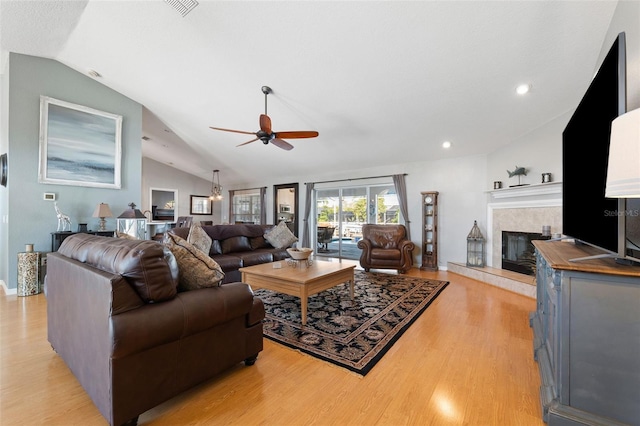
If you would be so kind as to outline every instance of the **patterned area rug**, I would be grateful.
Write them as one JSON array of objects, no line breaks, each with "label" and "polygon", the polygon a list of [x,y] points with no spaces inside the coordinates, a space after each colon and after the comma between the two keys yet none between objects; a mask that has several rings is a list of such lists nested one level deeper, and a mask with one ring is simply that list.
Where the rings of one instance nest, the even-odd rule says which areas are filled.
[{"label": "patterned area rug", "polygon": [[313,356],[335,364],[362,375],[366,375],[388,350],[449,283],[445,281],[429,280],[399,275],[367,272],[355,270],[355,297],[353,302],[349,296],[349,286],[345,283],[313,296],[309,297],[307,324],[302,327],[300,312],[300,299],[265,289],[256,289],[254,293],[263,300],[265,306],[264,335],[270,339]]}]

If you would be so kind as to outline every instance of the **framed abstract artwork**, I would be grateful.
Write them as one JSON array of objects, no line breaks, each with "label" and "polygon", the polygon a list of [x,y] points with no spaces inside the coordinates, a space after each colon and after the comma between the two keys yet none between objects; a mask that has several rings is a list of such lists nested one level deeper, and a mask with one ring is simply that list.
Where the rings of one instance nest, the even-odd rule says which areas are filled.
[{"label": "framed abstract artwork", "polygon": [[122,116],[59,100],[41,95],[40,102],[40,146],[39,183],[119,189],[121,185],[121,152]]}]

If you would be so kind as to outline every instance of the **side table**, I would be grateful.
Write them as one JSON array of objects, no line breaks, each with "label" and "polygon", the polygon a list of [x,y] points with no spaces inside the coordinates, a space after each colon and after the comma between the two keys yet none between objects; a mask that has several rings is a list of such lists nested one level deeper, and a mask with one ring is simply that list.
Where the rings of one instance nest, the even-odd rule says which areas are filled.
[{"label": "side table", "polygon": [[[51,251],[56,252],[64,240],[68,237],[75,234],[80,232],[66,231],[60,231],[51,233],[52,237],[52,246]],[[114,236],[114,231],[84,231],[80,233],[85,233],[93,235],[112,237]]]},{"label": "side table", "polygon": [[38,294],[41,292],[40,285],[40,276],[39,272],[41,257],[41,252],[18,252],[17,296],[28,296]]}]

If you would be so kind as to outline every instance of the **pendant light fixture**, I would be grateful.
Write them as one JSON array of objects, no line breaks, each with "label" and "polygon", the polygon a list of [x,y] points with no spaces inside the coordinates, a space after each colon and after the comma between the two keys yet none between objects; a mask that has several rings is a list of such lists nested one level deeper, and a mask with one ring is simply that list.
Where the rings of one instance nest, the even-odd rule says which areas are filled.
[{"label": "pendant light fixture", "polygon": [[212,182],[211,187],[211,194],[209,198],[211,200],[221,200],[222,198],[222,186],[220,185],[219,178],[219,170],[215,169],[217,170],[213,170]]}]

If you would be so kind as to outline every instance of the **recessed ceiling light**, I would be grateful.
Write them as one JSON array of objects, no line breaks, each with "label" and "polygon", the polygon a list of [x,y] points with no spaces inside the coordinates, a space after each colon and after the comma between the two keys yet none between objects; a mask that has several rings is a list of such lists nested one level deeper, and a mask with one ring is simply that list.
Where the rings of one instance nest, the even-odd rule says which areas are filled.
[{"label": "recessed ceiling light", "polygon": [[516,87],[516,94],[523,95],[529,92],[531,88],[531,85],[529,84],[522,84]]},{"label": "recessed ceiling light", "polygon": [[451,143],[450,141],[445,141],[442,143],[442,147],[446,149],[450,148],[452,144]]}]

